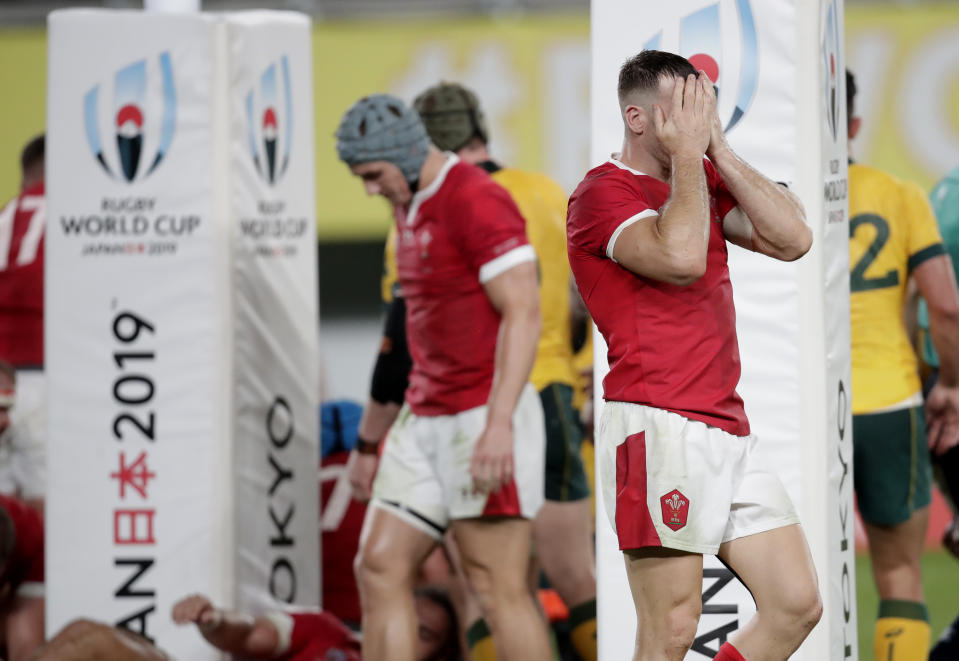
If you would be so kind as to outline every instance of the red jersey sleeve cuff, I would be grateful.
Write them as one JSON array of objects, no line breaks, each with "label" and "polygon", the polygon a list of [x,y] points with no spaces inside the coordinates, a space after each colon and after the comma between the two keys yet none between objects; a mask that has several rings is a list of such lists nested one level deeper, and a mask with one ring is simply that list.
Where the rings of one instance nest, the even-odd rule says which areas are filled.
[{"label": "red jersey sleeve cuff", "polygon": [[624,230],[636,222],[642,219],[653,216],[658,215],[658,211],[651,209],[646,209],[628,218],[618,225],[612,234],[606,246],[606,256],[614,262],[618,261],[614,258],[614,247],[617,240]]},{"label": "red jersey sleeve cuff", "polygon": [[485,283],[512,268],[522,263],[536,260],[536,254],[534,248],[529,244],[525,244],[507,252],[482,265],[479,270],[479,283]]}]

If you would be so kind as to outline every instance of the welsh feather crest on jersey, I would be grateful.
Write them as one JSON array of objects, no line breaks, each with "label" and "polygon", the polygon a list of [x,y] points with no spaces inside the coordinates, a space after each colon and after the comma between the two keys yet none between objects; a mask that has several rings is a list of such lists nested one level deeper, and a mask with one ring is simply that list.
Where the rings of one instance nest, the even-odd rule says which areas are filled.
[{"label": "welsh feather crest on jersey", "polygon": [[[155,59],[141,59],[118,69],[113,78],[112,94],[114,101],[112,113],[102,107],[101,96],[108,97],[109,93],[105,84],[97,83],[83,96],[84,126],[88,144],[92,154],[107,175],[130,182],[147,177],[157,168],[169,151],[175,134],[177,111],[177,99],[170,53],[166,50]],[[111,149],[102,137],[115,134],[116,149]],[[148,152],[154,155],[144,158]]]},{"label": "welsh feather crest on jersey", "polygon": [[[731,131],[743,119],[756,95],[759,69],[758,39],[753,10],[749,0],[726,0],[706,2],[699,0],[681,0],[673,3],[677,21],[648,37],[643,47],[677,53],[689,59],[696,69],[705,71],[714,83],[717,92],[718,110],[726,132]],[[738,38],[728,37],[734,32],[738,34]],[[730,26],[736,26],[737,30],[729,30]]]}]

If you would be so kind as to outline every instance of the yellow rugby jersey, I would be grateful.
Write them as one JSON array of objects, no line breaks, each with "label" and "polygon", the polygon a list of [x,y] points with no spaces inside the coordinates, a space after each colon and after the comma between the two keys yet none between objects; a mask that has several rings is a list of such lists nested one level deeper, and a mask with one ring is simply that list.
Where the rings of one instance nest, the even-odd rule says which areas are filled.
[{"label": "yellow rugby jersey", "polygon": [[[566,249],[565,219],[568,198],[558,184],[545,175],[508,168],[503,168],[493,173],[491,177],[508,191],[526,221],[527,237],[537,253],[540,278],[542,329],[530,381],[539,391],[552,382],[575,386],[576,378],[571,343],[569,288],[571,274]],[[396,230],[393,224],[386,241],[383,276],[381,280],[381,294],[385,303],[391,301],[397,275],[395,251],[396,241]]]},{"label": "yellow rugby jersey", "polygon": [[383,273],[381,279],[381,297],[383,302],[387,304],[392,302],[395,288],[397,284],[398,276],[396,257],[397,231],[395,223],[391,223],[385,245],[384,250],[384,258]]},{"label": "yellow rugby jersey", "polygon": [[906,401],[921,391],[917,359],[909,341],[903,318],[903,309],[908,278],[913,269],[929,258],[944,254],[942,241],[933,212],[926,197],[917,185],[900,181],[881,171],[864,165],[852,164],[849,168],[851,331],[852,341],[852,406],[854,414],[868,413]]},{"label": "yellow rugby jersey", "polygon": [[527,235],[537,254],[540,277],[540,291],[542,326],[535,362],[530,379],[536,389],[541,390],[552,382],[575,386],[576,379],[571,342],[570,278],[571,274],[566,247],[566,214],[568,198],[560,186],[546,175],[504,167],[492,174],[492,178],[508,191],[525,219]]}]

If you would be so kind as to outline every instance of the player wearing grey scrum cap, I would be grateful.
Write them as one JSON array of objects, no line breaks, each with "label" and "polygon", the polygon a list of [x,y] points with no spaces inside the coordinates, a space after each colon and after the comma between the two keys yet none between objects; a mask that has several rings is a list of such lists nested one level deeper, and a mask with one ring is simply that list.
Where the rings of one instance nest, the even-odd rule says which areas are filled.
[{"label": "player wearing grey scrum cap", "polygon": [[374,161],[387,161],[398,167],[407,182],[412,183],[417,180],[429,152],[430,142],[425,128],[416,113],[405,106],[402,101],[389,95],[377,94],[366,97],[353,105],[344,116],[336,135],[338,155],[343,162],[351,166]]},{"label": "player wearing grey scrum cap", "polygon": [[[430,144],[419,117],[397,98],[377,94],[359,100],[345,114],[336,133],[338,154],[371,195],[381,195],[391,202],[398,230],[397,259],[400,286],[406,299],[408,339],[413,362],[405,404],[391,428],[389,416],[366,417],[361,425],[370,439],[387,438],[379,461],[356,564],[363,611],[363,658],[413,661],[417,632],[412,589],[418,567],[450,528],[454,533],[466,573],[492,632],[499,658],[538,661],[551,658],[545,625],[524,582],[530,548],[531,522],[544,501],[544,422],[540,400],[528,380],[536,350],[540,321],[535,253],[526,238],[524,220],[507,192],[481,170]],[[377,462],[377,443],[366,441],[354,461]]]}]

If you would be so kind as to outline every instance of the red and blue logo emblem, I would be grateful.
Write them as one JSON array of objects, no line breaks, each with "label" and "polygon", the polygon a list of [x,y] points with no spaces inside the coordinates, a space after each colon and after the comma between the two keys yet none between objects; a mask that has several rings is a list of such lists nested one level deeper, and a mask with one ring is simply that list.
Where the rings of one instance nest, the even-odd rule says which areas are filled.
[{"label": "red and blue logo emblem", "polygon": [[[169,151],[175,134],[177,103],[170,52],[164,52],[158,56],[157,66],[160,103],[155,109],[148,101],[148,61],[144,58],[117,71],[114,77],[114,95],[113,124],[116,140],[116,152],[108,151],[106,145],[101,139],[100,96],[101,84],[94,85],[84,96],[84,119],[87,141],[93,155],[104,171],[111,177],[131,182],[149,176],[159,165]],[[147,126],[158,129],[155,154],[147,160],[143,159],[148,133]]]},{"label": "red and blue logo emblem", "polygon": [[840,61],[839,18],[835,0],[827,3],[825,16],[822,25],[821,62],[826,121],[835,143],[840,136],[840,121],[842,105],[845,101],[844,86],[845,72]]},{"label": "red and blue logo emblem", "polygon": [[[697,70],[704,70],[716,87],[720,115],[727,133],[743,119],[756,95],[759,71],[758,38],[754,15],[749,0],[728,0],[724,2],[712,2],[680,17],[678,29],[662,29],[645,42],[644,48],[675,52],[687,58]],[[734,22],[738,25],[739,41],[723,39],[721,27]]]},{"label": "red and blue logo emblem", "polygon": [[245,102],[249,147],[255,168],[268,184],[272,185],[281,179],[289,166],[292,137],[292,103],[289,64],[287,56],[282,56],[278,62],[270,64],[260,77],[259,84],[246,95]]}]

